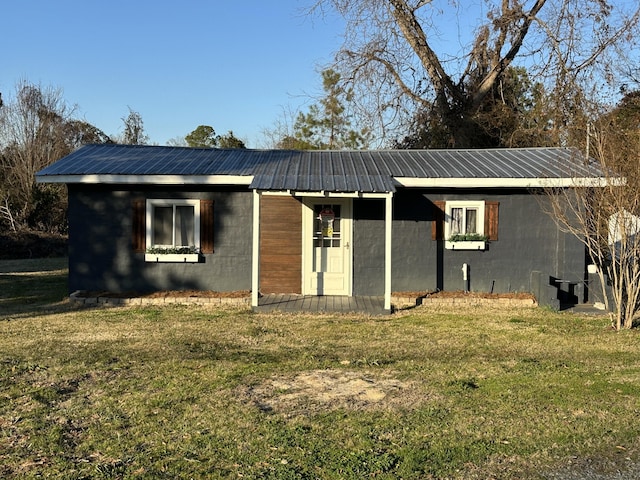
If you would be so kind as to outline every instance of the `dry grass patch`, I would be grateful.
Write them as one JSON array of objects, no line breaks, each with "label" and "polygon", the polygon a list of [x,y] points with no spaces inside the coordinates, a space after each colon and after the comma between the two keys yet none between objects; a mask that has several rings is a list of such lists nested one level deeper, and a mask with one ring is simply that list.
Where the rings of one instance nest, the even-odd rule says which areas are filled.
[{"label": "dry grass patch", "polygon": [[425,401],[426,397],[414,382],[400,380],[394,377],[394,372],[332,369],[323,369],[304,372],[286,376],[279,375],[266,379],[258,384],[239,389],[242,395],[257,406],[261,411],[281,414],[288,418],[311,415],[332,410],[348,410],[403,409],[415,408]]}]

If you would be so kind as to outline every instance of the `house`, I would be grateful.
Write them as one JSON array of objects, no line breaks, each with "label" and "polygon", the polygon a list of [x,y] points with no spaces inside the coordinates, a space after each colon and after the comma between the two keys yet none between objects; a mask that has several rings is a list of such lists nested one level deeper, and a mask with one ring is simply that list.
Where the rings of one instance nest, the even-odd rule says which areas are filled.
[{"label": "house", "polygon": [[384,295],[385,309],[391,309],[391,292],[450,290],[535,293],[540,304],[577,303],[588,301],[586,252],[578,239],[559,230],[545,208],[548,198],[542,189],[547,185],[569,188],[577,182],[598,184],[599,178],[574,150],[558,148],[503,149],[484,150],[308,151],[228,150],[154,146],[87,145],[37,173],[37,182],[65,183],[68,187],[69,253],[69,290],[104,290],[113,292],[171,290],[252,291],[252,305],[259,305],[259,293],[286,293],[312,295]]}]

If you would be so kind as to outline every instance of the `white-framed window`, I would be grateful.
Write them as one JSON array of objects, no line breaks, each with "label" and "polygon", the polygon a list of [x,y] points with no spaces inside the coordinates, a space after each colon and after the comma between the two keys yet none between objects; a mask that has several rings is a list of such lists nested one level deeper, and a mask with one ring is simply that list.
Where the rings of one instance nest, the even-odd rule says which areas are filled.
[{"label": "white-framed window", "polygon": [[146,204],[146,242],[147,248],[174,248],[193,247],[197,253],[200,248],[200,200],[172,199],[147,199]]},{"label": "white-framed window", "polygon": [[463,236],[466,235],[476,235],[481,236],[485,235],[484,229],[485,209],[485,201],[447,201],[445,205],[445,239],[449,239],[457,235]]}]

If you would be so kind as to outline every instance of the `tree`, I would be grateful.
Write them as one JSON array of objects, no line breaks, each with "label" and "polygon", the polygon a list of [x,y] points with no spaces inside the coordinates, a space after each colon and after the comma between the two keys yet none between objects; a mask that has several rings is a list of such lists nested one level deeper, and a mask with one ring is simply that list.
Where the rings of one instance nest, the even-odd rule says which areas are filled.
[{"label": "tree", "polygon": [[278,143],[278,147],[301,149],[327,149],[331,150],[346,149],[359,149],[368,148],[370,141],[370,134],[367,128],[356,130],[351,127],[351,116],[347,110],[346,104],[352,101],[352,94],[340,84],[340,74],[330,68],[321,72],[323,84],[324,96],[320,98],[317,104],[311,105],[306,113],[299,112],[295,120],[292,134],[284,134]]},{"label": "tree", "polygon": [[[616,329],[631,328],[635,318],[640,311],[640,213],[640,120],[637,100],[639,96],[636,92],[626,96],[617,107],[608,112],[595,115],[589,125],[588,150],[592,163],[604,176],[604,184],[593,189],[576,178],[576,186],[572,189],[549,187],[548,192],[552,208],[550,214],[562,229],[573,234],[584,243],[589,257],[599,267],[598,272],[603,289],[602,296],[607,307],[612,309],[612,324]],[[607,291],[610,287],[613,305],[608,305]]]},{"label": "tree", "polygon": [[186,144],[190,147],[199,148],[216,148],[233,149],[237,148],[241,149],[246,148],[244,142],[236,137],[231,130],[224,135],[217,135],[213,127],[206,125],[200,125],[193,131],[187,135],[185,137]]},{"label": "tree", "polygon": [[149,139],[148,135],[145,133],[143,120],[141,114],[128,107],[129,113],[127,116],[122,118],[124,126],[124,130],[121,143],[131,145],[146,145]]},{"label": "tree", "polygon": [[0,110],[0,222],[6,223],[12,230],[31,229],[60,232],[66,231],[66,190],[64,186],[35,184],[35,173],[86,143],[110,143],[111,139],[99,129],[85,121],[73,118],[74,109],[65,102],[60,89],[36,85],[23,80],[16,85],[15,94]]},{"label": "tree", "polygon": [[239,139],[235,136],[231,130],[224,135],[216,137],[217,143],[219,148],[228,149],[245,149],[246,147],[243,141]]},{"label": "tree", "polygon": [[318,149],[316,145],[312,144],[307,141],[297,138],[291,135],[285,135],[277,141],[274,147],[275,149],[286,150],[313,150]]},{"label": "tree", "polygon": [[[477,118],[489,96],[503,80],[516,61],[526,62],[534,78],[550,78],[554,97],[565,99],[575,92],[576,80],[594,72],[598,62],[634,40],[633,32],[640,18],[640,7],[631,3],[612,5],[607,0],[587,0],[580,2],[568,0],[489,0],[479,3],[486,12],[486,20],[476,26],[473,39],[453,38],[447,43],[463,50],[446,51],[442,25],[456,24],[452,31],[460,32],[470,28],[462,23],[473,14],[467,2],[452,0],[317,0],[310,12],[335,10],[346,19],[345,41],[336,58],[336,67],[343,76],[343,83],[358,101],[359,107],[377,122],[382,133],[401,125],[419,111],[426,112],[443,124],[446,131],[451,134],[450,147],[472,147],[476,138]],[[554,124],[561,127],[563,118],[559,118]],[[603,68],[614,63],[602,63]],[[459,8],[464,14],[455,14]]]},{"label": "tree", "polygon": [[25,81],[20,81],[16,86],[15,98],[8,101],[0,110],[0,145],[3,145],[1,160],[2,183],[0,187],[0,198],[3,204],[2,212],[4,220],[16,229],[23,229],[29,227],[37,227],[47,230],[66,230],[64,209],[59,207],[66,202],[65,189],[59,186],[35,185],[35,173],[70,152],[74,146],[67,135],[73,109],[67,105],[63,99],[61,90],[49,87],[45,88]]},{"label": "tree", "polygon": [[[532,82],[526,70],[522,67],[510,67],[505,73],[504,77],[487,96],[483,104],[474,117],[468,120],[468,142],[476,148],[549,146],[558,144],[552,128],[552,103],[541,82]],[[409,134],[393,144],[395,148],[449,148],[455,145],[455,133],[439,115],[440,111],[432,106],[429,111],[419,110],[409,127]]]},{"label": "tree", "polygon": [[217,139],[215,131],[212,126],[204,125],[200,125],[193,131],[184,137],[189,147],[200,148],[213,148],[217,146]]},{"label": "tree", "polygon": [[169,146],[180,147],[184,147],[188,146],[185,137],[181,136],[177,136],[171,138],[167,140],[166,145]]},{"label": "tree", "polygon": [[88,144],[101,144],[114,143],[112,139],[100,129],[89,123],[83,120],[71,119],[64,123],[64,137],[68,146],[71,151]]}]

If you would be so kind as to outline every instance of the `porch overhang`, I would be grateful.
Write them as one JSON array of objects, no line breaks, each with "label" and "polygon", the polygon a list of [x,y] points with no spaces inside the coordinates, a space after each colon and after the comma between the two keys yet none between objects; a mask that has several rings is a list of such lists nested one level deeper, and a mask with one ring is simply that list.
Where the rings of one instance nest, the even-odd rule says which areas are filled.
[{"label": "porch overhang", "polygon": [[393,192],[364,192],[360,191],[348,192],[324,191],[325,190],[317,191],[306,191],[284,190],[258,190],[259,194],[267,196],[287,196],[302,197],[325,198],[385,198]]}]

